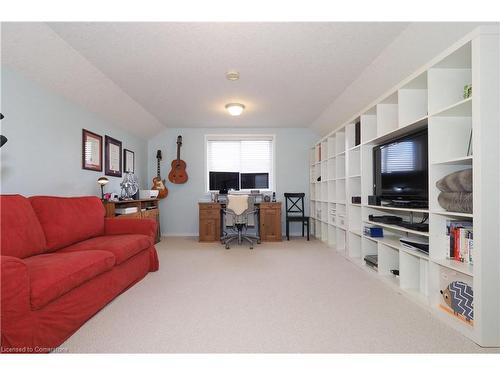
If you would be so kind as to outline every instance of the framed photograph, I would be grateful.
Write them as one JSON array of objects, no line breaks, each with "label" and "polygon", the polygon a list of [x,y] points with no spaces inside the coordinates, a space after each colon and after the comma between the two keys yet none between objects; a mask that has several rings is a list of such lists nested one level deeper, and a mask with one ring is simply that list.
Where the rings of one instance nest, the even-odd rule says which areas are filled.
[{"label": "framed photograph", "polygon": [[85,169],[95,171],[102,171],[103,167],[102,156],[102,136],[89,131],[85,129],[82,129],[82,169]]},{"label": "framed photograph", "polygon": [[122,177],[122,142],[115,139],[106,135],[105,138],[105,174],[111,176],[118,177]]},{"label": "framed photograph", "polygon": [[133,151],[126,149],[124,149],[124,156],[123,154],[124,162],[124,172],[136,173],[135,172],[135,155]]}]

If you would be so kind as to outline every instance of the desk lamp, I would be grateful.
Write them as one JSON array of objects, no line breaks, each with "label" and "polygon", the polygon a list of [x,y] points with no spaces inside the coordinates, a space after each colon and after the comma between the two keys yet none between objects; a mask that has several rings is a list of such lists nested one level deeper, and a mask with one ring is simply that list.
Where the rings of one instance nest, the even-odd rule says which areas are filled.
[{"label": "desk lamp", "polygon": [[101,188],[101,198],[104,199],[104,190],[103,192],[104,185],[105,185],[109,182],[108,178],[103,176],[103,177],[98,178],[98,180],[97,181]]}]

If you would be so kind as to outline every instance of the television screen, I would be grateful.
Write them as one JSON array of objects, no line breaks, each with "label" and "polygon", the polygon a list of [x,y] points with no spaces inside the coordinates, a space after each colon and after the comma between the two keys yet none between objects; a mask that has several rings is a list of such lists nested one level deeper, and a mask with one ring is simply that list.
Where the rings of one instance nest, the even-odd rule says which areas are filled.
[{"label": "television screen", "polygon": [[241,173],[241,189],[269,189],[269,173]]},{"label": "television screen", "polygon": [[376,147],[374,149],[374,194],[382,198],[397,200],[428,200],[428,135],[427,130],[418,132]]},{"label": "television screen", "polygon": [[209,190],[228,190],[230,189],[239,190],[239,172],[209,172]]}]

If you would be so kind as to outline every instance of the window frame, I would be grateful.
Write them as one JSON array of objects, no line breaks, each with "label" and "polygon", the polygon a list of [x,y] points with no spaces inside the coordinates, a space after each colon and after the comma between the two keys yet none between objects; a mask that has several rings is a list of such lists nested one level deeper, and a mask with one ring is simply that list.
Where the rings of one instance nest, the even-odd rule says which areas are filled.
[{"label": "window frame", "polygon": [[269,189],[241,189],[237,192],[244,193],[250,193],[251,190],[259,190],[262,192],[271,192],[276,191],[276,134],[237,134],[206,134],[204,138],[204,184],[206,193],[217,192],[217,190],[209,190],[209,183],[208,156],[208,141],[228,141],[232,140],[236,141],[253,140],[257,141],[260,140],[270,140],[272,143],[272,170],[270,174],[270,178],[271,184]]}]

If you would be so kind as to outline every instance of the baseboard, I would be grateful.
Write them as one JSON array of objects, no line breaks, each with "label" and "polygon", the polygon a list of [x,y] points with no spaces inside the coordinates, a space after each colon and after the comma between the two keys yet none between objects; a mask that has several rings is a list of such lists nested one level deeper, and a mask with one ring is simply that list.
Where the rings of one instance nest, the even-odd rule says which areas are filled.
[{"label": "baseboard", "polygon": [[[199,233],[161,233],[161,236],[164,237],[198,237],[199,235]],[[296,237],[297,236],[302,236],[302,232],[292,232],[291,231],[290,236]],[[283,236],[285,236],[285,234],[283,231]]]},{"label": "baseboard", "polygon": [[197,237],[200,235],[197,233],[161,233],[161,236],[164,237]]}]

